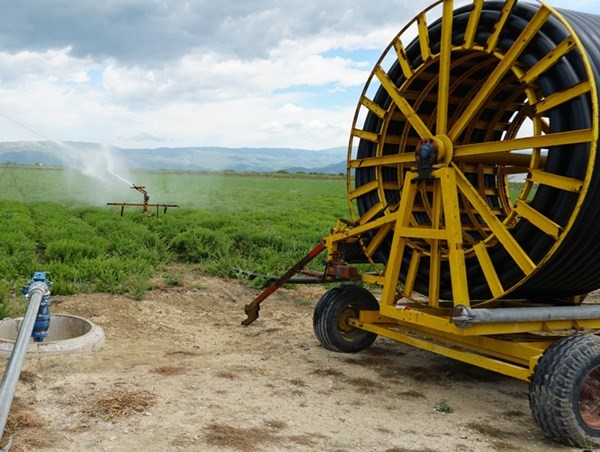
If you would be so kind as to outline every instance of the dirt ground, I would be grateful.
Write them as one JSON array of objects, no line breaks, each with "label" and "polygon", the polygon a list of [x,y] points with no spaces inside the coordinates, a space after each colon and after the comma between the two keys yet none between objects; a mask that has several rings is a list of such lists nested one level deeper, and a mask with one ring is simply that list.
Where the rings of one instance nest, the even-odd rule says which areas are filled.
[{"label": "dirt ground", "polygon": [[[247,328],[240,325],[244,306],[260,292],[240,282],[188,275],[182,287],[152,290],[143,301],[105,294],[52,297],[52,312],[82,316],[103,327],[106,337],[105,348],[92,354],[26,360],[3,441],[3,445],[12,434],[12,450],[115,451],[398,451],[580,451],[550,442],[536,426],[529,412],[527,383],[464,364],[379,337],[370,349],[357,354],[334,353],[322,348],[313,333],[312,310],[325,289],[312,285],[280,290],[263,304],[260,318]],[[7,360],[0,359],[3,370]]]}]

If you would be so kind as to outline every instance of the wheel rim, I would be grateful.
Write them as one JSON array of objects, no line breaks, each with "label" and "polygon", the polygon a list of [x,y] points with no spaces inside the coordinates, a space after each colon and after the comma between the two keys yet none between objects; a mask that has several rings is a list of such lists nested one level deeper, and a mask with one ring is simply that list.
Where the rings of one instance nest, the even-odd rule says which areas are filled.
[{"label": "wheel rim", "polygon": [[590,371],[585,378],[579,395],[579,411],[582,419],[589,428],[597,430],[600,429],[600,366],[597,366]]},{"label": "wheel rim", "polygon": [[[504,6],[475,0],[474,5],[453,11],[452,1],[437,2],[411,21],[387,47],[367,82],[355,114],[348,152],[348,193],[353,220],[360,224],[394,213],[400,204],[402,190],[413,181],[406,174],[416,164],[415,149],[425,140],[435,140],[444,151],[437,163],[456,173],[459,226],[470,292],[464,296],[480,302],[509,297],[520,298],[535,295],[555,297],[576,295],[600,286],[597,268],[582,271],[573,249],[574,237],[587,235],[580,219],[600,193],[598,187],[590,187],[595,161],[598,135],[598,102],[594,75],[585,48],[574,29],[561,14],[545,5],[522,4],[509,0]],[[438,299],[452,299],[448,246],[441,240],[408,238],[399,280],[405,286]],[[444,227],[440,184],[435,180],[421,183],[412,206],[411,227],[434,228]],[[390,257],[391,230],[382,228],[372,233],[372,239],[363,239],[363,252],[375,267]],[[510,199],[508,175],[527,175],[521,189]],[[561,75],[559,86],[551,84],[558,71]],[[577,239],[576,250],[586,249],[586,245]],[[428,18],[436,15],[442,18],[428,25]],[[578,73],[566,75],[566,60],[570,69]],[[565,276],[565,266],[574,269]],[[577,119],[567,120],[570,111]],[[371,246],[375,238],[381,245]]]},{"label": "wheel rim", "polygon": [[349,324],[349,320],[358,318],[358,312],[353,306],[349,305],[342,310],[338,319],[338,329],[344,339],[350,342],[354,341],[357,337],[363,335],[364,331],[361,330],[354,327]]}]

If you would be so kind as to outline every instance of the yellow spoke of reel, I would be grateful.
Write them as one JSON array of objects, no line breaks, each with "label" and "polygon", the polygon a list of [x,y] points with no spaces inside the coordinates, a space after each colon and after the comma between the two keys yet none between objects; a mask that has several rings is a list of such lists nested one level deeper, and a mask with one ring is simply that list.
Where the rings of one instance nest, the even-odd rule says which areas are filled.
[{"label": "yellow spoke of reel", "polygon": [[402,153],[400,154],[394,154],[378,157],[368,157],[360,159],[355,159],[348,162],[350,168],[361,168],[405,164],[416,163],[416,161],[414,153]]},{"label": "yellow spoke of reel", "polygon": [[385,117],[386,111],[376,103],[364,96],[362,96],[360,100],[360,103],[379,118],[382,119]]},{"label": "yellow spoke of reel", "polygon": [[403,74],[406,79],[410,79],[413,75],[414,71],[409,60],[407,56],[406,51],[402,43],[399,38],[394,41],[394,46],[399,64],[402,70]]},{"label": "yellow spoke of reel", "polygon": [[429,34],[427,26],[426,14],[423,11],[417,18],[418,31],[421,54],[423,61],[426,61],[431,58],[431,54],[429,38]]},{"label": "yellow spoke of reel", "polygon": [[474,0],[473,9],[470,14],[464,37],[463,45],[466,49],[473,47],[476,31],[479,24],[479,20],[481,13],[483,5],[483,1],[478,0]]},{"label": "yellow spoke of reel", "polygon": [[[592,141],[594,137],[593,128],[554,133],[544,135],[540,135],[493,142],[487,142],[456,146],[454,149],[454,156],[457,161],[464,157],[497,153],[536,148],[541,149],[546,149],[555,146],[574,144],[588,142]],[[468,161],[477,161],[473,158]]]},{"label": "yellow spoke of reel", "polygon": [[376,251],[392,229],[393,225],[392,223],[387,223],[381,227],[369,242],[366,248],[365,253],[370,259]]},{"label": "yellow spoke of reel", "polygon": [[537,79],[538,77],[549,69],[576,46],[576,40],[570,36],[566,38],[543,58],[541,59],[520,78],[519,82],[524,85],[528,85]]},{"label": "yellow spoke of reel", "polygon": [[544,113],[558,106],[587,93],[591,91],[591,85],[589,81],[583,81],[572,86],[572,87],[548,96],[540,101],[532,105],[536,116]]},{"label": "yellow spoke of reel", "polygon": [[406,119],[412,126],[420,137],[425,139],[434,137],[432,133],[412,107],[402,95],[383,69],[378,65],[374,72],[382,86],[392,99],[399,109],[404,115]]},{"label": "yellow spoke of reel", "polygon": [[550,173],[539,170],[532,170],[528,179],[532,182],[571,192],[580,192],[582,189],[584,181],[577,179]]},{"label": "yellow spoke of reel", "polygon": [[436,131],[438,135],[445,134],[447,130],[448,112],[450,73],[452,42],[453,0],[444,0],[443,5],[442,21],[441,42],[439,68],[438,97],[437,104],[437,114]]},{"label": "yellow spoke of reel", "polygon": [[487,203],[457,167],[453,163],[453,166],[456,170],[456,180],[458,188],[462,192],[484,221],[492,232],[514,260],[526,276],[534,270],[536,266],[505,226],[493,212]]},{"label": "yellow spoke of reel", "polygon": [[508,19],[513,8],[517,0],[507,0],[501,11],[500,16],[494,26],[493,32],[490,34],[486,43],[486,50],[489,54],[495,49],[500,35],[503,29],[505,24]]},{"label": "yellow spoke of reel", "polygon": [[517,200],[515,204],[514,209],[518,214],[542,231],[556,240],[558,240],[563,228],[559,225],[536,210],[527,203],[522,200]]},{"label": "yellow spoke of reel", "polygon": [[545,23],[551,12],[547,7],[542,6],[536,13],[525,27],[519,36],[501,59],[499,63],[488,77],[482,87],[474,97],[448,133],[451,140],[455,141],[461,134],[487,100],[504,76],[509,70],[530,42]]},{"label": "yellow spoke of reel", "polygon": [[352,200],[362,196],[370,192],[378,189],[379,185],[378,180],[374,179],[373,180],[361,186],[356,188],[348,193],[349,200]]},{"label": "yellow spoke of reel", "polygon": [[498,298],[505,292],[488,252],[484,242],[478,242],[473,248],[480,265],[489,288],[494,298]]},{"label": "yellow spoke of reel", "polygon": [[351,133],[354,136],[377,144],[379,143],[380,135],[374,132],[365,131],[360,129],[354,128]]},{"label": "yellow spoke of reel", "polygon": [[373,180],[367,183],[348,192],[348,196],[349,200],[353,200],[373,191],[378,190],[380,186],[385,190],[398,190],[398,182],[385,181],[381,182],[377,179],[373,179]]}]

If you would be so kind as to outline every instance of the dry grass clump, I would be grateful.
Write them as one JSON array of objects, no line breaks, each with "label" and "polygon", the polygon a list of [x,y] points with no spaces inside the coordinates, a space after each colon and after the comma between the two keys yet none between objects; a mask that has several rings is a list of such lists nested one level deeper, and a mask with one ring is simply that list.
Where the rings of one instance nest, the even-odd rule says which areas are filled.
[{"label": "dry grass clump", "polygon": [[343,362],[350,364],[368,367],[372,367],[383,366],[387,365],[391,363],[391,359],[387,357],[383,356],[375,356],[363,355],[365,356],[353,357],[347,357],[342,359]]},{"label": "dry grass clump", "polygon": [[258,427],[246,428],[233,426],[220,423],[213,423],[204,428],[204,440],[211,446],[221,447],[239,450],[245,452],[249,452],[263,449],[265,444],[276,444],[282,440],[273,433],[272,429],[267,426],[262,428]]},{"label": "dry grass clump", "polygon": [[188,370],[184,367],[178,366],[161,366],[163,367],[158,367],[151,370],[151,372],[166,376],[180,375],[186,372]]},{"label": "dry grass clump", "polygon": [[216,373],[216,377],[233,380],[239,377],[238,376],[235,372],[223,370]]},{"label": "dry grass clump", "polygon": [[466,425],[466,427],[479,433],[489,438],[496,438],[500,439],[509,437],[511,434],[510,432],[499,429],[489,424],[485,423],[471,422]]},{"label": "dry grass clump", "polygon": [[124,388],[120,388],[103,395],[97,397],[93,400],[84,408],[83,413],[91,417],[100,417],[106,420],[115,418],[131,416],[136,413],[140,413],[144,412],[155,404],[155,396],[147,391],[131,390]]},{"label": "dry grass clump", "polygon": [[303,379],[299,378],[295,378],[290,380],[290,383],[295,386],[302,387],[307,387],[307,385],[305,381]]},{"label": "dry grass clump", "polygon": [[418,391],[414,390],[404,390],[406,391],[401,391],[397,393],[399,397],[408,398],[426,398],[426,396],[422,393]]},{"label": "dry grass clump", "polygon": [[3,435],[3,440],[0,444],[0,448],[5,447],[12,436],[12,445],[10,449],[11,452],[21,452],[50,447],[58,440],[58,436],[47,430],[45,420],[35,411],[15,398],[8,417]]},{"label": "dry grass clump", "polygon": [[20,373],[19,377],[19,381],[25,384],[32,384],[36,382],[37,376],[36,374],[30,371],[26,370],[22,370]]},{"label": "dry grass clump", "polygon": [[313,371],[312,374],[319,376],[339,377],[343,377],[344,373],[338,370],[331,368],[318,368]]},{"label": "dry grass clump", "polygon": [[186,357],[199,356],[200,354],[201,353],[192,351],[184,350],[172,350],[174,351],[169,351],[165,353],[165,356],[169,357],[170,356],[179,356]]},{"label": "dry grass clump", "polygon": [[385,452],[437,452],[437,449],[432,449],[427,447],[425,448],[420,448],[416,449],[400,447],[393,447],[395,448],[386,449]]},{"label": "dry grass clump", "polygon": [[355,387],[364,393],[373,393],[380,389],[380,386],[374,381],[368,378],[361,377],[352,378],[348,379],[348,383]]}]

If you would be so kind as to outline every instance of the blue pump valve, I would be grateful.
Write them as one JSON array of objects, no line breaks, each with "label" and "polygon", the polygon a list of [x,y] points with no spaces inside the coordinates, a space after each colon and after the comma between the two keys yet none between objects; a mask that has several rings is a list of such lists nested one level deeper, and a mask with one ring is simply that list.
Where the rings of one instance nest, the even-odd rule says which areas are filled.
[{"label": "blue pump valve", "polygon": [[[32,332],[32,337],[35,342],[43,342],[48,335],[48,328],[49,330],[51,316],[49,307],[50,301],[50,293],[49,290],[43,296],[38,311]],[[29,299],[29,289],[32,284],[44,284],[48,287],[52,285],[52,282],[46,279],[47,273],[45,272],[35,272],[32,279],[28,281],[28,285],[23,287],[22,292]]]}]

